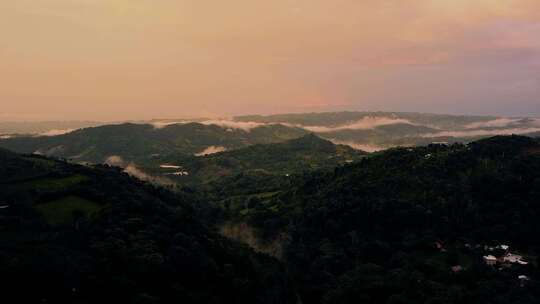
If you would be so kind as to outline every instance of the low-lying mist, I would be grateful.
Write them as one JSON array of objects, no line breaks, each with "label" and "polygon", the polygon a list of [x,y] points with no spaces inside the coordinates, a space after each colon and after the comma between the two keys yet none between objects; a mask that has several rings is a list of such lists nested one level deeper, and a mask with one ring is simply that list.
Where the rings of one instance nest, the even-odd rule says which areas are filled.
[{"label": "low-lying mist", "polygon": [[124,160],[121,156],[113,155],[106,158],[105,163],[112,166],[123,168],[123,171],[131,176],[132,176],[143,181],[161,185],[174,185],[175,183],[171,180],[167,178],[163,177],[156,176],[150,175],[138,168],[134,162],[128,162]]}]

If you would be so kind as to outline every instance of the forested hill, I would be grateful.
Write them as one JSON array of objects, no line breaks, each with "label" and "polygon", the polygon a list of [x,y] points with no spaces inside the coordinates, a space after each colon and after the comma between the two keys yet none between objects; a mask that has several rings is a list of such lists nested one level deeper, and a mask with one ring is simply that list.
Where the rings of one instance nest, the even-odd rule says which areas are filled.
[{"label": "forested hill", "polygon": [[[165,175],[179,182],[195,182],[204,184],[214,182],[219,183],[222,177],[231,177],[241,174],[249,176],[277,176],[281,178],[308,170],[331,169],[343,164],[355,161],[368,154],[354,149],[348,146],[335,145],[331,142],[310,134],[301,137],[280,143],[264,144],[259,144],[239,149],[201,156],[172,155],[161,158],[156,158],[153,168],[144,168],[150,172]],[[169,164],[164,166],[159,168],[159,164]],[[173,172],[180,172],[175,176]],[[186,175],[180,174],[184,171]]]},{"label": "forested hill", "polygon": [[223,238],[205,225],[205,204],[192,193],[181,191],[175,193],[140,182],[114,168],[105,166],[87,167],[75,165],[38,156],[22,156],[0,149],[0,271],[4,277],[1,289],[3,299],[14,299],[21,303],[251,303],[293,303],[295,298],[282,266],[272,259],[255,253],[245,247]]},{"label": "forested hill", "polygon": [[282,123],[298,126],[311,131],[324,138],[372,151],[380,150],[398,146],[416,146],[439,142],[454,143],[466,143],[497,135],[503,135],[518,134],[531,136],[540,131],[540,118],[534,117],[504,117],[482,116],[444,115],[437,114],[405,112],[347,112],[340,112],[302,113],[270,115],[266,116],[257,115],[234,117],[235,121],[241,122],[264,123]]},{"label": "forested hill", "polygon": [[82,129],[66,134],[56,136],[16,137],[0,140],[0,147],[22,153],[36,153],[68,159],[74,162],[81,162],[104,163],[109,156],[119,156],[128,161],[134,161],[141,163],[151,160],[153,157],[174,154],[192,155],[201,153],[210,148],[216,148],[227,150],[244,147],[254,144],[260,144],[280,142],[306,135],[306,130],[276,124],[259,126],[251,129],[245,129],[228,128],[216,125],[207,125],[196,123],[175,124],[159,127],[147,124],[127,124],[109,125]]},{"label": "forested hill", "polygon": [[[359,157],[352,163],[338,164],[333,170],[324,166],[289,176],[277,174],[272,178],[257,179],[246,173],[215,179],[210,187],[177,188],[176,193],[135,180],[118,169],[102,165],[85,167],[34,155],[20,155],[0,149],[0,272],[10,275],[3,295],[16,294],[22,303],[45,299],[49,302],[92,303],[112,302],[153,303],[357,303],[494,303],[537,303],[540,296],[539,270],[540,238],[540,141],[520,136],[501,136],[462,145],[433,145],[411,148],[396,148]],[[258,154],[277,166],[283,158],[270,156],[277,153],[291,153],[290,162],[301,162],[294,149],[318,151],[321,159],[342,149],[311,135],[282,144],[258,146],[204,157],[210,164],[222,157],[256,163]],[[210,225],[224,223],[231,237],[242,236],[252,245],[268,244],[279,247],[279,261],[220,237]],[[253,247],[264,252],[267,246]],[[19,292],[21,287],[33,292]]]},{"label": "forested hill", "polygon": [[[242,212],[264,237],[282,241],[285,245],[283,260],[295,276],[300,287],[300,294],[304,303],[430,303],[537,303],[540,296],[538,257],[540,249],[540,147],[538,141],[527,137],[511,136],[491,138],[466,145],[431,145],[426,147],[393,149],[372,155],[354,164],[338,168],[332,172],[306,174],[302,182]],[[512,252],[522,256],[527,265],[504,263],[488,267],[482,256],[503,256],[503,252],[490,249],[507,244]]]}]

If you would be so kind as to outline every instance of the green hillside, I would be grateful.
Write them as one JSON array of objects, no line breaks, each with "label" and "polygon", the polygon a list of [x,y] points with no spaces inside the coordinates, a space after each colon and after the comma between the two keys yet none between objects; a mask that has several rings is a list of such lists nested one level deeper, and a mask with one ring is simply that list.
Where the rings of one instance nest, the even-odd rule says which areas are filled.
[{"label": "green hillside", "polygon": [[304,113],[271,115],[267,116],[257,115],[234,117],[236,121],[242,122],[267,123],[280,123],[297,126],[314,132],[319,136],[334,141],[374,151],[399,146],[411,146],[426,145],[443,142],[450,143],[465,143],[498,135],[509,135],[514,134],[531,136],[540,131],[540,119],[532,117],[506,117],[484,116],[449,115],[407,112],[364,112],[346,111],[340,112]]},{"label": "green hillside", "polygon": [[162,128],[156,128],[152,125],[138,124],[130,124],[108,125],[98,127],[81,129],[67,134],[56,136],[24,137],[17,137],[0,140],[0,147],[22,153],[38,153],[50,156],[59,157],[79,162],[103,163],[109,157],[114,155],[120,156],[127,161],[147,162],[154,157],[173,154],[193,155],[199,153],[212,146],[218,146],[228,150],[244,147],[254,144],[261,144],[279,142],[299,137],[306,134],[305,130],[278,125],[263,126],[249,130],[235,129],[229,129],[214,125],[205,125],[198,123],[186,123],[169,125]]},{"label": "green hillside", "polygon": [[15,299],[22,303],[279,303],[293,303],[295,298],[282,267],[276,261],[223,238],[206,225],[213,219],[205,216],[209,207],[193,194],[179,190],[175,193],[148,185],[134,179],[116,169],[105,166],[87,167],[74,165],[37,156],[20,156],[0,149],[0,271],[8,278],[1,285],[3,299]]},{"label": "green hillside", "polygon": [[[80,166],[39,156],[19,155],[0,149],[0,271],[11,274],[5,297],[15,294],[25,303],[45,299],[49,302],[99,303],[104,301],[143,303],[327,303],[537,303],[540,296],[540,243],[537,237],[540,229],[540,141],[522,136],[499,136],[466,144],[434,145],[412,148],[398,148],[367,154],[334,144],[312,134],[281,143],[258,145],[202,156],[170,159],[172,165],[183,160],[182,168],[160,168],[164,170],[192,170],[194,178],[188,183],[169,189],[149,185],[107,165]],[[31,286],[33,293],[20,293],[20,289]],[[484,258],[493,256],[496,260],[492,266]]]},{"label": "green hillside", "polygon": [[[310,170],[325,169],[331,169],[337,166],[360,159],[366,153],[355,150],[347,146],[337,145],[314,135],[310,134],[299,138],[280,143],[252,145],[244,148],[197,157],[193,156],[188,157],[181,155],[177,156],[173,155],[161,158],[156,158],[153,167],[146,168],[150,173],[165,175],[181,183],[186,182],[210,183],[224,177],[228,177],[240,174],[258,174],[264,176],[278,176],[282,177],[299,173]],[[186,172],[186,175],[174,175],[174,172]],[[165,168],[159,168],[159,164],[164,164]]]},{"label": "green hillside", "polygon": [[[415,148],[398,148],[374,154],[353,164],[337,168],[331,172],[308,173],[265,197],[244,197],[222,207],[254,229],[267,244],[278,242],[284,247],[282,259],[295,276],[303,303],[355,303],[359,300],[367,303],[535,303],[540,298],[538,260],[540,245],[537,236],[540,231],[540,143],[528,137],[511,136],[490,138],[467,145],[433,145]],[[512,251],[524,256],[528,264],[492,267],[485,264],[482,257],[496,253],[485,248],[508,244]],[[518,279],[521,274],[531,278],[522,288]]]}]

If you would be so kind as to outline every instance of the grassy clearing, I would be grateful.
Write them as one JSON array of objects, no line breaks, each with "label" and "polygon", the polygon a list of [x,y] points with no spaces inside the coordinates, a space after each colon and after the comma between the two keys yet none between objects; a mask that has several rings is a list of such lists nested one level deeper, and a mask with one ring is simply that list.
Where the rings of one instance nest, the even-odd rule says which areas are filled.
[{"label": "grassy clearing", "polygon": [[55,226],[56,225],[64,225],[73,223],[75,213],[79,213],[89,218],[93,216],[103,208],[103,206],[93,201],[88,200],[75,196],[66,196],[66,197],[56,200],[36,205],[35,208],[44,217],[48,224]]}]

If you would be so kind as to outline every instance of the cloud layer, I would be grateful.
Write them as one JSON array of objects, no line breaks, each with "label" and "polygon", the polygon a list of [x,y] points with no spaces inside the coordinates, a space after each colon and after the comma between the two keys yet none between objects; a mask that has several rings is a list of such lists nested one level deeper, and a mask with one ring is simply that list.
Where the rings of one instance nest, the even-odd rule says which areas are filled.
[{"label": "cloud layer", "polygon": [[363,143],[359,143],[351,141],[342,141],[333,139],[329,139],[335,144],[346,145],[351,147],[354,149],[363,151],[368,152],[375,152],[383,150],[389,148],[373,144]]},{"label": "cloud layer", "polygon": [[135,163],[126,161],[120,156],[116,155],[112,155],[106,158],[105,163],[112,166],[123,168],[124,172],[140,180],[162,185],[175,185],[171,180],[164,177],[153,176],[146,173],[137,167]]},{"label": "cloud layer", "polygon": [[[199,123],[205,125],[215,125],[221,127],[225,129],[233,129],[242,130],[248,132],[256,128],[262,127],[270,125],[276,125],[279,123],[270,123],[248,122],[243,122],[226,119],[216,119],[212,120],[193,120],[171,121],[162,121],[152,122],[151,124],[154,128],[159,129],[172,125],[178,124]],[[291,124],[283,123],[283,125],[292,126]]]},{"label": "cloud layer", "polygon": [[205,121],[199,122],[206,125],[216,125],[225,128],[236,129],[240,129],[248,132],[252,130],[253,129],[264,126],[269,124],[253,122],[240,122],[228,120],[207,120]]},{"label": "cloud layer", "polygon": [[434,133],[424,134],[421,136],[426,138],[433,137],[470,137],[483,136],[506,135],[514,135],[512,134],[519,135],[526,134],[540,131],[540,128],[532,128],[519,128],[497,129],[486,130],[484,129],[475,130],[453,131],[445,131]]},{"label": "cloud layer", "polygon": [[204,156],[217,153],[226,151],[227,150],[225,147],[221,146],[210,146],[200,152],[195,154],[197,156]]},{"label": "cloud layer", "polygon": [[493,128],[498,128],[507,127],[514,124],[521,122],[523,119],[511,118],[498,118],[496,119],[483,122],[478,122],[472,123],[466,126],[465,127],[465,128],[470,129]]},{"label": "cloud layer", "polygon": [[413,125],[415,124],[406,119],[386,117],[375,117],[367,116],[355,122],[339,126],[334,127],[314,126],[298,126],[313,132],[324,133],[343,130],[356,130],[373,129],[380,126],[390,125],[397,124],[409,124]]},{"label": "cloud layer", "polygon": [[66,134],[70,133],[76,130],[77,129],[53,129],[39,134],[36,136],[54,136]]}]

